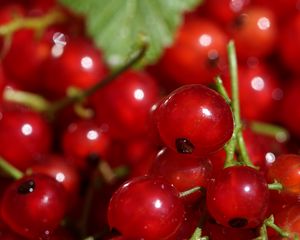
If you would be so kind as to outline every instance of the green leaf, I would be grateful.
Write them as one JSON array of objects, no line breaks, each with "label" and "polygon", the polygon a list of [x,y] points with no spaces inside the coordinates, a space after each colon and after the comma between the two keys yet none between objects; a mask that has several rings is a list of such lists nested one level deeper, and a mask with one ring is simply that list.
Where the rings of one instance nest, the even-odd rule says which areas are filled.
[{"label": "green leaf", "polygon": [[88,32],[95,42],[104,52],[107,62],[114,67],[124,64],[132,50],[140,43],[140,35],[145,35],[149,42],[149,49],[143,61],[143,65],[155,62],[161,54],[164,48],[170,45],[173,41],[176,29],[179,27],[182,21],[182,16],[184,12],[192,9],[199,4],[202,0],[60,0],[63,4],[79,14],[83,14],[86,18],[87,28]]}]

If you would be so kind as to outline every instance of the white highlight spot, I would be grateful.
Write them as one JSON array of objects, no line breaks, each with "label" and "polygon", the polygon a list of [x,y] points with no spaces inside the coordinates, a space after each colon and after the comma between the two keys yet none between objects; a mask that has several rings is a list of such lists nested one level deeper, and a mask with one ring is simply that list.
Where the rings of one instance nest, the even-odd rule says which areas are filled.
[{"label": "white highlight spot", "polygon": [[251,86],[254,90],[259,91],[263,90],[263,89],[265,85],[264,81],[261,77],[258,76],[254,77],[251,81]]},{"label": "white highlight spot", "polygon": [[245,192],[250,192],[251,188],[249,186],[245,186],[244,189]]},{"label": "white highlight spot", "polygon": [[96,140],[99,136],[98,132],[94,130],[91,130],[87,132],[86,137],[90,140]]},{"label": "white highlight spot", "polygon": [[93,66],[93,60],[88,56],[86,56],[82,58],[81,61],[81,66],[85,69],[91,69]]},{"label": "white highlight spot", "polygon": [[199,41],[200,45],[204,46],[205,47],[209,46],[210,44],[211,46],[212,40],[211,36],[207,34],[204,34],[200,36]]},{"label": "white highlight spot", "polygon": [[26,123],[26,124],[23,125],[21,129],[22,133],[26,136],[27,136],[31,134],[32,134],[32,130],[33,130],[31,125]]},{"label": "white highlight spot", "polygon": [[62,173],[57,173],[55,179],[59,182],[63,182],[65,179],[65,175]]},{"label": "white highlight spot", "polygon": [[201,110],[204,115],[209,117],[213,115],[212,114],[209,109],[205,108],[202,108]]},{"label": "white highlight spot", "polygon": [[158,198],[154,203],[155,208],[161,208],[162,204],[162,203]]},{"label": "white highlight spot", "polygon": [[274,154],[272,152],[268,152],[267,154],[266,152],[265,158],[266,162],[270,164],[276,161],[274,160],[276,159]]},{"label": "white highlight spot", "polygon": [[142,100],[144,97],[144,91],[141,89],[136,89],[134,92],[134,98],[138,100]]},{"label": "white highlight spot", "polygon": [[261,17],[257,22],[257,27],[258,25],[259,29],[264,30],[266,30],[270,28],[271,24],[269,19],[265,17]]},{"label": "white highlight spot", "polygon": [[52,38],[54,43],[55,43],[55,45],[65,46],[67,44],[66,40],[66,36],[62,33],[61,32],[58,32],[54,33]]}]

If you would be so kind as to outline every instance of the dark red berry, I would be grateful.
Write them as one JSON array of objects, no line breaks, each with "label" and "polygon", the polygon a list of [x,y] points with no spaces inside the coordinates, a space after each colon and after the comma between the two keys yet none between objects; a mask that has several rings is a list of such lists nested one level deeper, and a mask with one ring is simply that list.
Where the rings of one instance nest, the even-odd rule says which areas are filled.
[{"label": "dark red berry", "polygon": [[19,234],[30,239],[47,239],[60,223],[64,216],[66,209],[66,201],[64,189],[56,180],[51,177],[44,175],[34,175],[30,176],[27,176],[11,184],[5,192],[3,198],[1,208],[2,217],[5,223],[12,229]]},{"label": "dark red berry", "polygon": [[206,155],[215,152],[224,146],[224,145],[231,137],[233,130],[233,119],[230,107],[218,93],[202,85],[198,85],[186,85],[174,91],[166,97],[157,110],[156,117],[158,129],[161,137],[163,141],[166,145],[179,153],[199,155]]},{"label": "dark red berry", "polygon": [[268,207],[269,193],[266,181],[259,171],[253,168],[242,166],[237,166],[233,167],[229,167],[224,169],[215,180],[207,189],[207,207],[210,213],[215,220],[222,225],[234,228],[251,228],[259,226],[266,217],[266,212]]},{"label": "dark red berry", "polygon": [[109,205],[108,212],[109,227],[114,228],[118,231],[125,237],[136,239],[166,239],[174,233],[176,232],[183,222],[184,214],[184,210],[182,202],[176,189],[163,179],[150,177],[140,177],[131,180],[124,184],[114,193]]}]

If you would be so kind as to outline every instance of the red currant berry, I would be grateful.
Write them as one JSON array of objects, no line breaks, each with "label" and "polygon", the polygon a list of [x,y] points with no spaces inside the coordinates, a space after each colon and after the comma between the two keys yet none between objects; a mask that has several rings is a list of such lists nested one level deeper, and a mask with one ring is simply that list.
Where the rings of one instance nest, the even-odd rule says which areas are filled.
[{"label": "red currant berry", "polygon": [[244,58],[253,57],[264,57],[271,53],[274,47],[277,40],[277,26],[275,17],[272,11],[266,8],[258,7],[252,7],[249,8],[239,16],[236,19],[234,23],[233,36],[236,46],[238,57]]},{"label": "red currant berry", "polygon": [[116,229],[125,237],[136,239],[166,239],[174,233],[182,224],[184,216],[184,210],[182,202],[176,189],[163,179],[150,177],[139,177],[131,180],[121,186],[113,195],[108,208],[108,218],[110,227]]},{"label": "red currant berry", "polygon": [[[201,187],[206,188],[211,177],[212,169],[212,165],[209,159],[205,158],[196,158],[190,155],[186,155],[180,154],[170,149],[165,148],[159,152],[150,170],[150,175],[155,176],[160,176],[166,179],[169,183],[174,185],[178,191],[183,192],[187,190],[191,189],[195,187]],[[184,198],[189,203],[193,202],[199,199],[201,195],[200,190]]]},{"label": "red currant berry", "polygon": [[133,71],[132,70],[126,72],[119,76],[116,80],[96,94],[93,103],[96,110],[98,122],[109,124],[109,131],[113,137],[120,139],[128,138],[141,135],[145,133],[149,130],[150,120],[150,116],[149,112],[151,107],[159,99],[159,89],[155,79],[154,79],[144,72]]},{"label": "red currant berry", "polygon": [[33,165],[30,168],[30,172],[33,174],[38,174],[38,173],[47,175],[53,177],[57,181],[63,185],[67,193],[69,200],[72,200],[72,203],[77,201],[75,200],[79,193],[80,177],[78,172],[74,165],[70,164],[65,158],[59,155],[48,155],[44,157],[43,161]]},{"label": "red currant berry", "polygon": [[51,136],[50,129],[48,124],[42,116],[35,112],[28,110],[24,109],[20,110],[13,109],[8,111],[3,111],[0,120],[0,155],[13,165],[21,170],[25,170],[29,167],[38,159],[43,155],[49,152],[51,145]]},{"label": "red currant berry", "polygon": [[165,98],[166,100],[162,102],[157,110],[156,116],[158,129],[163,142],[169,147],[180,153],[200,155],[206,155],[215,152],[224,146],[227,141],[231,138],[233,130],[233,118],[231,110],[229,106],[221,96],[216,92],[202,85],[198,85],[186,85],[174,91]]},{"label": "red currant berry", "polygon": [[270,182],[277,181],[283,185],[283,191],[280,193],[284,193],[293,196],[297,197],[300,196],[300,157],[299,155],[291,154],[284,154],[279,156],[273,164],[269,167],[268,172],[268,178]]},{"label": "red currant berry", "polygon": [[44,175],[33,175],[31,176],[27,176],[11,184],[5,192],[3,198],[1,208],[2,218],[7,225],[17,233],[30,239],[47,239],[60,223],[64,216],[65,215],[66,205],[65,193],[63,188],[54,178]]},{"label": "red currant berry", "polygon": [[94,166],[98,164],[99,160],[105,157],[110,146],[110,137],[109,137],[105,126],[101,126],[92,121],[85,120],[81,120],[70,124],[63,134],[62,139],[62,147],[65,155],[71,158],[79,168],[84,169],[90,166]]},{"label": "red currant berry", "polygon": [[215,180],[207,189],[207,207],[210,213],[215,220],[222,225],[234,228],[251,228],[259,226],[265,218],[268,206],[269,196],[269,192],[266,180],[264,178],[256,169],[244,166],[235,166],[231,167],[225,168]]},{"label": "red currant berry", "polygon": [[212,82],[214,76],[222,70],[225,64],[227,36],[216,24],[206,19],[193,19],[185,23],[181,28],[177,35],[174,45],[166,50],[159,64],[159,69],[166,75],[181,85],[195,83],[207,84]]},{"label": "red currant berry", "polygon": [[55,98],[65,96],[69,87],[75,87],[81,89],[85,89],[102,80],[108,71],[101,54],[92,44],[89,40],[81,38],[73,38],[68,41],[66,39],[67,37],[60,33],[56,33],[53,36],[54,45],[52,47],[51,54],[44,64],[43,73],[43,77],[45,92],[49,98]]},{"label": "red currant berry", "polygon": [[228,24],[234,20],[250,3],[252,1],[248,0],[212,0],[208,1],[205,1],[204,4],[208,12],[208,16],[210,16],[215,20],[219,21],[222,25],[223,26],[224,24]]},{"label": "red currant berry", "polygon": [[[262,63],[254,66],[250,66],[240,65],[238,70],[239,74],[239,97],[241,108],[241,116],[246,119],[253,120],[269,121],[274,119],[275,114],[275,110],[278,106],[279,101],[282,97],[282,90],[280,89],[279,82],[274,73],[267,68],[267,66]],[[229,93],[230,91],[230,81],[229,76],[225,76],[224,83]]]}]

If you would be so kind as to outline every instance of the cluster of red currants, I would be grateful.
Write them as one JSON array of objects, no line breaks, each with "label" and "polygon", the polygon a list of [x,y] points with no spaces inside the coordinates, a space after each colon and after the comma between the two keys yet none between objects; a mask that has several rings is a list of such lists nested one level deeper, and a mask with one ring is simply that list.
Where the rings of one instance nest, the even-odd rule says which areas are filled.
[{"label": "cluster of red currants", "polygon": [[[235,240],[300,239],[300,154],[300,108],[293,106],[300,101],[300,44],[300,6],[297,0],[271,2],[259,0],[208,0],[192,12],[186,14],[182,25],[176,35],[174,44],[167,49],[157,63],[142,70],[129,69],[136,59],[119,71],[111,70],[100,51],[85,32],[84,18],[69,11],[52,0],[2,0],[0,7],[0,94],[0,240],[95,240],[99,239],[122,240],[196,239]],[[237,55],[232,41],[228,46],[229,39],[234,39]]]}]

